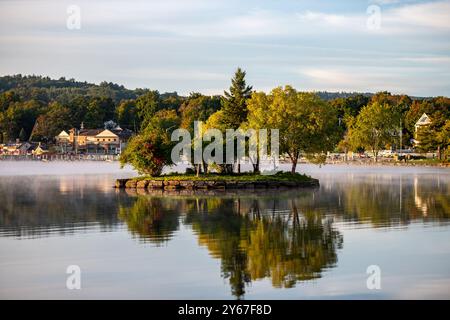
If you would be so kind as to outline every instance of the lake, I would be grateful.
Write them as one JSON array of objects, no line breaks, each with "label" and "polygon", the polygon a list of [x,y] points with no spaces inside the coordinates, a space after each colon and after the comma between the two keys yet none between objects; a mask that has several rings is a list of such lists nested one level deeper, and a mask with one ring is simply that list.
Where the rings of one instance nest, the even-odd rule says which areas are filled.
[{"label": "lake", "polygon": [[[112,188],[115,178],[135,176],[130,167],[120,171],[117,163],[83,162],[79,163],[0,162],[0,299],[306,299],[450,299],[450,170],[443,168],[327,165],[322,167],[299,164],[297,170],[319,179],[321,184],[319,188],[290,190],[191,192],[172,193],[119,190]],[[72,264],[80,267],[81,290],[70,290],[66,288],[67,268]],[[367,282],[373,275],[367,273],[368,266],[376,266],[380,287],[374,288]]]}]

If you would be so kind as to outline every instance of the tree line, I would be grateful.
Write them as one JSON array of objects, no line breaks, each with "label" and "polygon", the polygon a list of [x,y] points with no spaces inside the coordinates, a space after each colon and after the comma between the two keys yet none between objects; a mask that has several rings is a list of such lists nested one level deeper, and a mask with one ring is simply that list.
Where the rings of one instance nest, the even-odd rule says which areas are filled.
[{"label": "tree line", "polygon": [[[195,121],[205,121],[205,127],[217,129],[224,133],[226,129],[248,128],[257,129],[278,129],[280,138],[280,153],[288,156],[292,163],[291,172],[295,172],[297,162],[302,155],[313,162],[324,163],[328,151],[371,151],[377,160],[378,151],[387,148],[397,149],[412,146],[414,137],[423,141],[418,148],[423,152],[439,150],[439,157],[447,157],[450,143],[450,98],[440,97],[425,99],[414,99],[405,95],[393,95],[388,92],[380,92],[371,96],[359,95],[325,101],[315,93],[298,91],[291,86],[277,87],[268,93],[254,91],[245,81],[246,72],[238,68],[231,82],[230,88],[220,97],[205,97],[197,94],[187,98],[180,109],[159,109],[155,107],[145,109],[148,113],[141,116],[149,121],[142,121],[140,134],[134,137],[121,157],[122,164],[129,163],[141,172],[152,175],[160,174],[164,166],[173,164],[169,154],[176,143],[171,140],[171,131],[180,127],[187,129],[193,134]],[[239,164],[234,168],[227,165],[206,164],[197,166],[197,175],[200,171],[207,172],[212,165],[217,171],[225,173],[240,172]],[[424,112],[431,118],[432,124],[416,133],[414,125]],[[257,159],[253,171],[259,173],[258,160]]]},{"label": "tree line", "polygon": [[[85,128],[100,128],[109,120],[113,120],[123,128],[132,129],[137,135],[130,142],[129,150],[123,156],[123,161],[138,164],[142,169],[153,166],[157,173],[162,165],[170,164],[169,152],[173,145],[170,139],[171,131],[179,127],[193,131],[194,121],[203,121],[207,126],[221,130],[243,128],[276,128],[280,130],[280,151],[291,159],[294,171],[299,156],[305,156],[312,161],[322,162],[327,151],[370,151],[376,156],[380,149],[390,148],[411,147],[413,138],[421,142],[415,147],[422,152],[438,152],[440,158],[445,159],[449,155],[450,133],[450,99],[446,97],[420,98],[381,92],[370,94],[311,92],[299,91],[291,86],[277,87],[267,93],[255,91],[245,80],[246,72],[238,68],[232,79],[230,88],[223,95],[209,96],[194,92],[185,97],[174,93],[161,93],[157,90],[141,89],[130,90],[116,84],[104,82],[98,85],[62,78],[55,80],[45,77],[20,75],[0,77],[0,142],[7,143],[16,139],[49,142],[62,130],[73,127],[79,127],[83,121]],[[431,118],[431,124],[415,132],[415,124],[424,112]],[[144,143],[148,148],[140,148]]]}]

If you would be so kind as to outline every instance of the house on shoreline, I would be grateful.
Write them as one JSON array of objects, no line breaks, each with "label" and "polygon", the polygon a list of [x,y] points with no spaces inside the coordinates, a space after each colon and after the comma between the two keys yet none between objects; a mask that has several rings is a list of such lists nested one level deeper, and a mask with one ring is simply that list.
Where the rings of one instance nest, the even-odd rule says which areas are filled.
[{"label": "house on shoreline", "polygon": [[104,129],[85,129],[82,123],[81,129],[73,128],[67,131],[63,130],[59,135],[55,137],[58,152],[63,153],[88,154],[96,154],[117,155],[121,153],[127,142],[133,133],[131,130],[120,128],[120,125],[110,129],[102,128]]},{"label": "house on shoreline", "polygon": [[17,156],[15,157],[24,156],[41,155],[49,152],[40,143],[33,142],[23,141],[22,142],[18,140],[14,143],[0,144],[0,155],[9,156]]}]

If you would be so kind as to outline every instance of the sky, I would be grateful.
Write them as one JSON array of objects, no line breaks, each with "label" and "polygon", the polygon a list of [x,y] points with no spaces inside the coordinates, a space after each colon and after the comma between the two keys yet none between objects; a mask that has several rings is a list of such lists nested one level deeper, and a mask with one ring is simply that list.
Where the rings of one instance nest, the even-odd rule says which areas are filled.
[{"label": "sky", "polygon": [[277,86],[289,84],[300,90],[312,90],[374,92],[384,90],[416,96],[450,96],[450,1],[353,0],[343,1],[321,0],[312,1],[292,0],[183,0],[143,1],[102,0],[98,1],[59,0],[9,1],[0,0],[0,75],[17,74],[32,74],[49,76],[53,78],[63,77],[97,83],[104,81],[119,83],[129,88],[150,88],[165,92],[219,94],[229,87],[231,78],[236,68],[240,67],[247,71],[247,81],[255,90],[268,91]]}]

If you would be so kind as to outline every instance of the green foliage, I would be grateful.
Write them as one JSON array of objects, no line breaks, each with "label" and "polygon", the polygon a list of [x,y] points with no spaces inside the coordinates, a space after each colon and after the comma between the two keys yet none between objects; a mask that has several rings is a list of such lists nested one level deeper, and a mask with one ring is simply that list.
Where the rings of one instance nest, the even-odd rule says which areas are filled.
[{"label": "green foliage", "polygon": [[26,132],[31,132],[35,121],[42,107],[40,103],[34,100],[24,102],[14,101],[10,102],[8,106],[4,112],[0,112],[0,132],[4,133],[3,139],[8,136],[7,143],[9,139],[10,140],[14,140],[19,137],[20,132],[22,129]]},{"label": "green foliage", "polygon": [[30,140],[35,141],[50,141],[58,134],[63,130],[67,130],[70,126],[71,122],[70,114],[70,110],[66,107],[57,102],[53,102],[49,104],[48,109],[46,113],[41,115],[36,119],[33,129],[31,133]]},{"label": "green foliage", "polygon": [[140,123],[141,129],[146,128],[151,121],[157,111],[161,110],[161,102],[160,95],[158,91],[154,90],[155,91],[150,91],[136,99],[136,106],[138,118]]},{"label": "green foliage", "polygon": [[135,131],[138,122],[136,105],[135,100],[124,100],[117,106],[116,111],[116,118],[119,124],[122,128],[125,128],[130,129]]},{"label": "green foliage", "polygon": [[250,126],[265,127],[269,129],[279,129],[280,141],[280,153],[287,153],[292,162],[292,172],[295,172],[297,162],[302,152],[304,154],[314,162],[323,162],[324,158],[323,154],[328,150],[332,150],[337,143],[341,135],[338,125],[337,111],[314,94],[298,92],[293,88],[289,86],[283,87],[274,88],[269,95],[262,93],[253,93],[251,98],[248,103],[249,112],[248,121]]},{"label": "green foliage", "polygon": [[238,68],[235,73],[234,77],[232,79],[232,84],[229,89],[230,92],[224,91],[224,96],[222,100],[223,120],[226,127],[230,129],[237,129],[247,118],[247,110],[246,101],[250,98],[252,87],[246,85],[245,76],[246,72]]},{"label": "green foliage", "polygon": [[442,124],[443,121],[433,117],[431,120],[431,124],[429,125],[419,127],[416,134],[416,139],[418,142],[416,149],[421,152],[433,152],[438,151],[440,160],[444,154],[444,161],[449,154],[450,138],[450,120],[447,120]]},{"label": "green foliage", "polygon": [[360,94],[345,98],[337,98],[329,102],[331,105],[336,108],[339,117],[342,119],[349,116],[356,117],[362,108],[369,102],[370,98],[367,96]]},{"label": "green foliage", "polygon": [[194,121],[207,121],[210,116],[218,110],[220,109],[220,97],[216,96],[211,97],[202,95],[198,93],[193,93],[180,105],[179,111],[181,115],[181,127],[190,131],[192,135],[194,131]]},{"label": "green foliage", "polygon": [[162,110],[155,113],[155,114],[149,122],[146,128],[141,131],[141,133],[131,138],[126,148],[120,156],[120,160],[122,167],[126,164],[130,164],[140,173],[155,176],[160,175],[164,166],[172,164],[171,155],[171,151],[176,143],[171,141],[171,132],[179,126],[179,118],[174,110]]},{"label": "green foliage", "polygon": [[361,110],[354,124],[349,130],[351,145],[355,148],[362,147],[373,152],[375,156],[375,161],[377,161],[377,156],[380,149],[384,148],[388,144],[393,142],[393,134],[399,130],[399,120],[400,114],[395,109],[395,108],[387,104],[381,104],[377,102],[373,102]]},{"label": "green foliage", "polygon": [[437,148],[438,141],[437,140],[437,135],[436,133],[430,125],[426,125],[428,126],[423,126],[418,129],[416,135],[416,140],[419,142],[415,149],[421,152],[434,152]]}]

